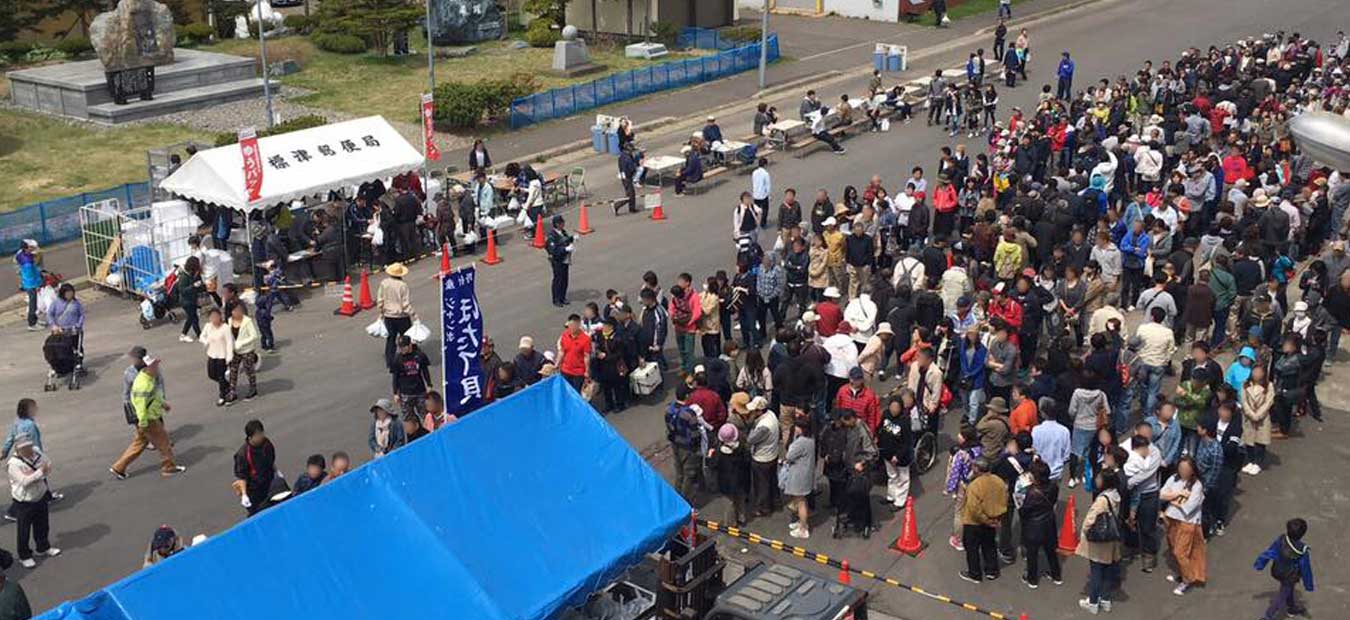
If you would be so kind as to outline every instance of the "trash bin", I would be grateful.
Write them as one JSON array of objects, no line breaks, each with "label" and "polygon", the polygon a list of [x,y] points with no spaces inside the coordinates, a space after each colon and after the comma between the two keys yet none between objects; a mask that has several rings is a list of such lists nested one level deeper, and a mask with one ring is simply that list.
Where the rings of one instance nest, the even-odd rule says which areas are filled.
[{"label": "trash bin", "polygon": [[598,153],[602,153],[606,152],[607,144],[606,146],[605,127],[598,125],[596,125],[591,128],[592,138],[592,144],[594,152]]},{"label": "trash bin", "polygon": [[893,72],[899,72],[904,70],[904,47],[895,45],[889,47],[887,55],[887,70]]},{"label": "trash bin", "polygon": [[875,47],[873,56],[874,64],[874,69],[878,71],[887,71],[887,66],[886,55],[888,46],[884,44],[876,44]]},{"label": "trash bin", "polygon": [[614,155],[618,155],[620,152],[618,135],[617,130],[605,131],[608,152]]}]

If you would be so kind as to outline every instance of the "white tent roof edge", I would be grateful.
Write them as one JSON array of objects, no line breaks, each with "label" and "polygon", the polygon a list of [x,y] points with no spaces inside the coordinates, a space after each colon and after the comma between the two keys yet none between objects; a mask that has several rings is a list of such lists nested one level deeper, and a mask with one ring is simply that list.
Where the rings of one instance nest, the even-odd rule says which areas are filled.
[{"label": "white tent roof edge", "polygon": [[[263,165],[263,182],[260,200],[248,201],[244,182],[243,159],[238,144],[233,144],[200,151],[161,183],[161,188],[179,197],[247,212],[265,209],[300,198],[420,169],[425,162],[422,153],[411,145],[381,116],[369,116],[258,139]],[[285,165],[282,169],[270,164],[269,158],[281,156]],[[351,151],[339,146],[344,141],[353,142]],[[375,148],[364,142],[365,137],[374,139]],[[325,146],[330,155],[321,151],[319,145]],[[296,157],[303,151],[305,158]]]}]

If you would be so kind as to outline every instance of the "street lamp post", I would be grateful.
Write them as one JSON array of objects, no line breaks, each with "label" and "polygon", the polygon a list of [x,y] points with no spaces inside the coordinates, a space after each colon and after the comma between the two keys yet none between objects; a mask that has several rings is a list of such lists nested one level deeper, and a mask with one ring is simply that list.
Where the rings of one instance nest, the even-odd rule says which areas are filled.
[{"label": "street lamp post", "polygon": [[765,88],[766,82],[767,47],[768,25],[770,5],[770,0],[764,0],[761,23],[761,45],[759,66],[758,73],[758,83],[760,91]]},{"label": "street lamp post", "polygon": [[257,15],[257,24],[259,33],[260,53],[260,58],[262,66],[262,74],[264,82],[264,94],[266,102],[266,115],[267,125],[270,130],[274,125],[274,119],[273,104],[270,86],[269,69],[266,56],[265,29],[262,10],[262,2],[260,1],[255,4]]},{"label": "street lamp post", "polygon": [[[432,42],[432,25],[431,0],[426,0],[426,16],[425,39],[427,50],[429,92],[434,100],[435,79],[434,74],[434,46]],[[424,204],[423,206],[424,212],[434,212],[432,202],[433,198],[430,190],[431,178],[429,151],[430,145],[427,140],[423,140],[424,158],[424,167],[423,174],[426,181]],[[418,117],[422,115],[421,103],[419,99]]]}]

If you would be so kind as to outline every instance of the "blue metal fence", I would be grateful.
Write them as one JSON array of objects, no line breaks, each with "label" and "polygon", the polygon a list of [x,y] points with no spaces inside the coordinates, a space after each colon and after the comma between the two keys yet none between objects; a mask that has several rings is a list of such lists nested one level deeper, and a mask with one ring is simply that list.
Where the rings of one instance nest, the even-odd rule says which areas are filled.
[{"label": "blue metal fence", "polygon": [[[573,86],[553,89],[514,100],[510,108],[510,125],[513,129],[661,91],[714,80],[757,67],[760,54],[760,44],[757,42],[724,50],[711,56],[663,63],[615,74]],[[780,54],[777,34],[770,34],[768,38],[767,60],[771,62],[777,60]],[[700,34],[692,34],[695,38],[703,36],[706,42],[714,44],[721,41],[714,30],[712,39]]]},{"label": "blue metal fence", "polygon": [[125,206],[145,204],[149,201],[149,184],[144,182],[126,184],[105,190],[80,194],[29,205],[8,213],[0,213],[0,252],[7,254],[17,251],[23,239],[33,239],[44,245],[80,238],[80,209],[87,204],[108,199],[118,199]]},{"label": "blue metal fence", "polygon": [[684,27],[677,37],[677,47],[686,48],[728,50],[739,46],[739,43],[723,39],[719,30],[696,27]]}]

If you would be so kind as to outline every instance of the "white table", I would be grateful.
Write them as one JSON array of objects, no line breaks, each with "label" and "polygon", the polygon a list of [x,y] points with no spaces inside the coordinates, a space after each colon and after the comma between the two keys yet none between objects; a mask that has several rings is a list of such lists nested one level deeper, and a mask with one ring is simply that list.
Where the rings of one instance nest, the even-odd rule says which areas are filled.
[{"label": "white table", "polygon": [[643,159],[643,165],[648,174],[646,178],[650,178],[650,173],[655,173],[657,178],[656,185],[659,187],[663,185],[664,177],[670,170],[676,170],[684,164],[685,159],[681,157],[657,155]]},{"label": "white table", "polygon": [[802,121],[794,119],[784,119],[770,125],[767,128],[769,132],[768,139],[771,144],[777,144],[779,150],[786,150],[788,138],[791,133],[806,127],[806,123]]}]

